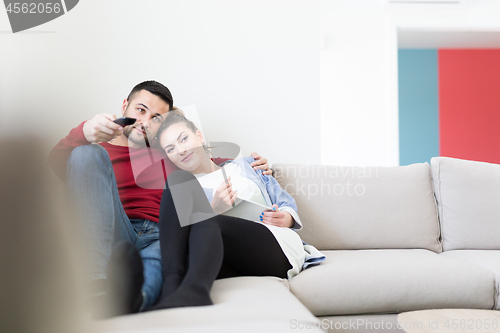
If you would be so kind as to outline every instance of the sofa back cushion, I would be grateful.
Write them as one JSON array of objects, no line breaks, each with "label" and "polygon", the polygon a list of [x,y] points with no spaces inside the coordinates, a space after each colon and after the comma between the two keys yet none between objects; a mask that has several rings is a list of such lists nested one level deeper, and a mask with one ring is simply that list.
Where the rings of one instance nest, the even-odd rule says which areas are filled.
[{"label": "sofa back cushion", "polygon": [[500,165],[494,164],[442,157],[431,158],[432,175],[438,207],[444,250],[474,249],[491,250],[500,250]]},{"label": "sofa back cushion", "polygon": [[439,229],[436,207],[430,174],[430,167],[428,163],[397,167],[354,167],[278,164],[273,166],[276,178],[282,187],[295,198],[304,228],[299,233],[304,241],[324,250],[375,249],[401,249],[420,248],[440,252]]}]

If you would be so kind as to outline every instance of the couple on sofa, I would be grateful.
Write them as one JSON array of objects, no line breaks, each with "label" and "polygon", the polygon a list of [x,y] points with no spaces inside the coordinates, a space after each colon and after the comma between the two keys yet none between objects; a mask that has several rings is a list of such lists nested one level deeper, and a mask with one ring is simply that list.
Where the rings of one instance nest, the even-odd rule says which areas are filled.
[{"label": "couple on sofa", "polygon": [[[306,256],[310,265],[321,261],[321,254],[315,252],[311,255],[310,247],[304,246],[298,235],[290,228],[301,229],[294,198],[280,188],[268,169],[267,160],[254,153],[252,157],[231,161],[209,158],[203,147],[204,139],[200,131],[181,112],[173,107],[173,99],[169,89],[156,81],[145,81],[134,87],[122,106],[122,115],[137,119],[133,125],[123,127],[113,122],[116,117],[110,114],[100,114],[76,127],[54,147],[49,156],[49,164],[60,177],[67,182],[69,200],[89,248],[87,268],[89,273],[88,302],[94,305],[95,317],[105,317],[154,309],[212,304],[209,294],[214,279],[246,275],[290,278],[306,266]],[[149,160],[152,155],[165,157],[162,162],[168,180],[163,190],[138,187],[130,161]],[[237,197],[258,202],[273,208],[262,213],[259,219],[261,223],[219,214],[232,207]],[[146,177],[162,179],[157,172],[146,173]],[[230,178],[220,178],[226,169],[230,171]],[[153,149],[140,148],[144,140]],[[227,166],[222,169],[219,165],[225,162]],[[108,307],[110,303],[118,304],[113,308]],[[183,221],[191,221],[187,226]]]}]

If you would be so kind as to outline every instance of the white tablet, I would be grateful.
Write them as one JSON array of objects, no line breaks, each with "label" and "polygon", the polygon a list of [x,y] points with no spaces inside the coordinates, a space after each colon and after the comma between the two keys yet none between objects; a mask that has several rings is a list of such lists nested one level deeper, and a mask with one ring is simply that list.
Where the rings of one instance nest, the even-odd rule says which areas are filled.
[{"label": "white tablet", "polygon": [[235,203],[236,206],[225,212],[221,215],[231,216],[253,221],[257,222],[261,222],[260,217],[261,213],[272,208],[252,201],[245,200],[240,198],[236,198]]}]

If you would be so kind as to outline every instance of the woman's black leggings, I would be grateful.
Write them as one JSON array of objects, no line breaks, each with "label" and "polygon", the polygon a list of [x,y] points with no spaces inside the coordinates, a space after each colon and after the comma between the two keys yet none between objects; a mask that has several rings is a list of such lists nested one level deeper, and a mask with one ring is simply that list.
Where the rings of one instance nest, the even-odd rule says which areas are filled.
[{"label": "woman's black leggings", "polygon": [[[211,304],[209,293],[215,279],[239,276],[274,276],[286,279],[288,270],[292,267],[271,231],[263,225],[251,221],[223,215],[214,215],[202,188],[191,173],[183,171],[175,171],[170,176],[162,197],[160,212],[160,244],[162,257],[164,282],[161,296],[157,308]],[[178,214],[184,218],[197,212],[208,212],[211,217],[202,221],[182,227],[179,221]],[[173,178],[175,186],[186,184],[184,194],[196,199],[183,198],[182,204],[174,205],[174,199],[168,183],[172,184]],[[204,200],[200,200],[200,192]]]}]

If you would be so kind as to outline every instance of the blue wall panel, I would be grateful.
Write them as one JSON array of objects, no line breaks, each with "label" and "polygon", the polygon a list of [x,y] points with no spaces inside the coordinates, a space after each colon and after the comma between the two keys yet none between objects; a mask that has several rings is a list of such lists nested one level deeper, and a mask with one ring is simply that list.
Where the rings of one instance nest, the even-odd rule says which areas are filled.
[{"label": "blue wall panel", "polygon": [[431,157],[439,156],[438,98],[438,53],[436,49],[429,50],[405,49],[399,49],[398,54],[399,108],[399,137],[400,165],[405,165],[422,162],[429,162]]}]

